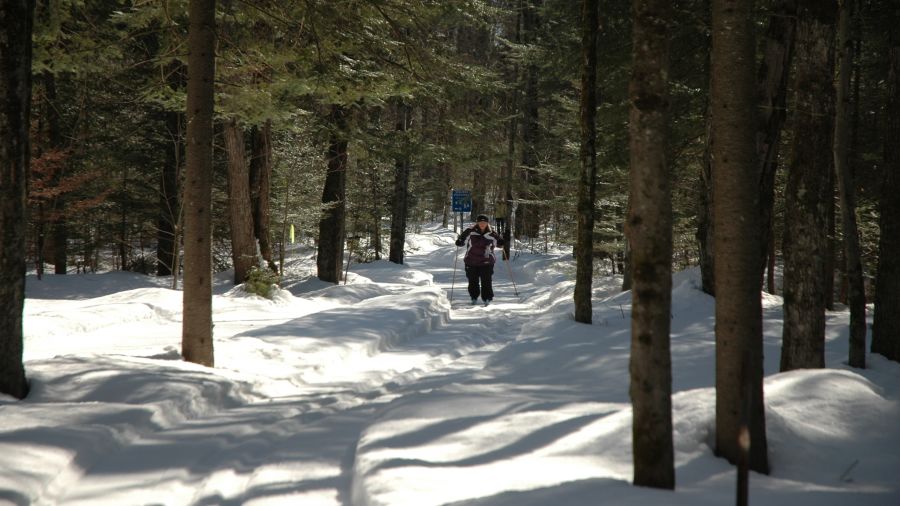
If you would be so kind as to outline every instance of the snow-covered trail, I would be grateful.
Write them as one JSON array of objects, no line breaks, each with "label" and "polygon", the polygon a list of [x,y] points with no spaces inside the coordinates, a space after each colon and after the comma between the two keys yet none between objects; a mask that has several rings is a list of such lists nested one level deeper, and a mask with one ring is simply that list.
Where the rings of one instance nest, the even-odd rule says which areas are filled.
[{"label": "snow-covered trail", "polygon": [[[530,506],[595,504],[598,497],[621,506],[712,506],[732,501],[735,469],[715,455],[710,442],[715,426],[714,300],[702,292],[697,268],[673,275],[671,346],[673,369],[673,429],[677,482],[676,493],[632,486],[631,407],[629,398],[630,292],[621,292],[618,276],[595,276],[593,326],[573,321],[571,254],[560,250],[546,255],[523,253],[511,265],[521,298],[515,294],[504,262],[495,269],[495,300],[491,307],[469,306],[460,263],[454,277],[455,233],[434,226],[408,236],[407,266],[381,262],[353,264],[347,285],[326,284],[314,278],[315,254],[302,245],[291,251],[285,282],[272,300],[251,296],[234,287],[224,275],[217,276],[214,301],[215,369],[182,362],[179,352],[182,292],[161,285],[165,280],[122,272],[29,279],[25,314],[25,360],[32,391],[22,402],[0,396],[0,505],[90,504],[94,506],[251,504],[363,506]],[[848,311],[828,312],[826,369],[777,372],[782,314],[780,297],[764,296],[767,430],[773,474],[751,477],[752,501],[773,506],[898,505],[897,455],[900,368],[877,355],[869,355],[870,368],[860,372],[845,366]],[[448,303],[450,284],[454,285],[454,305]]]},{"label": "snow-covered trail", "polygon": [[[299,395],[277,397],[186,421],[121,443],[121,448],[90,465],[83,475],[74,475],[53,487],[60,494],[46,499],[48,504],[148,504],[227,504],[258,504],[349,505],[356,448],[360,435],[385,405],[403,396],[449,385],[480,370],[492,354],[516,338],[535,307],[522,301],[527,295],[516,296],[504,265],[498,263],[495,279],[496,302],[488,308],[469,306],[460,259],[454,287],[454,307],[459,300],[467,303],[446,311],[443,320],[364,358],[343,374],[322,374]],[[452,244],[407,257],[408,267],[433,274],[435,284],[449,294],[453,278],[453,256],[457,250]],[[289,337],[293,327],[298,337],[304,334],[299,319],[278,325],[277,334]],[[378,308],[404,305],[404,293],[381,296]],[[326,315],[304,315],[304,323],[321,316],[327,322]],[[520,295],[531,290],[531,285],[519,286]],[[372,304],[371,298],[357,304]],[[341,310],[353,313],[353,306]]]}]

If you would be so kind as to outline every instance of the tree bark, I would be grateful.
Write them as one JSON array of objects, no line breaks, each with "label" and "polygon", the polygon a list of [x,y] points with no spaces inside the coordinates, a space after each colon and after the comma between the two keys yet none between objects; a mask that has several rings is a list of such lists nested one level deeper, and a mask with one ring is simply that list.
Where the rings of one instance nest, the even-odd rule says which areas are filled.
[{"label": "tree bark", "polygon": [[189,5],[186,158],[184,198],[185,211],[184,238],[184,267],[182,353],[185,360],[210,367],[214,367],[212,320],[212,254],[211,250],[212,228],[211,213],[213,121],[215,62],[215,0],[190,0]]},{"label": "tree bark", "polygon": [[234,272],[234,284],[238,285],[246,280],[250,270],[257,264],[257,252],[254,231],[253,207],[250,192],[250,181],[243,129],[233,117],[224,123],[224,139],[227,156],[229,205],[229,219],[231,234],[232,257]]},{"label": "tree bark", "polygon": [[[895,29],[891,37],[891,44],[888,55],[889,63],[888,91],[886,116],[887,120],[884,142],[884,175],[880,205],[880,233],[878,263],[875,286],[875,303],[871,351],[894,361],[900,362],[900,278],[900,197],[900,146],[897,141],[900,136],[900,36]],[[895,12],[893,27],[900,20]]]},{"label": "tree bark", "polygon": [[850,35],[850,20],[854,11],[855,0],[842,0],[840,7],[838,38],[838,47],[840,51],[839,76],[837,91],[834,136],[834,162],[839,187],[845,266],[849,290],[848,299],[850,310],[849,363],[850,367],[865,368],[866,316],[866,305],[863,272],[856,215],[855,184],[850,164],[850,82],[853,58],[853,41]]},{"label": "tree bark", "polygon": [[[527,200],[538,200],[536,190],[541,184],[537,171],[539,163],[538,156],[538,147],[540,140],[538,74],[539,70],[537,64],[532,61],[527,63],[524,72],[524,80],[522,128],[522,168],[520,174],[522,192]],[[517,226],[516,235],[534,238],[539,235],[540,218],[537,204],[531,202],[518,204],[516,224]],[[540,23],[538,11],[542,0],[523,0],[522,13],[523,44],[536,44]]]},{"label": "tree bark", "polygon": [[[52,200],[50,204],[52,217],[50,225],[51,231],[52,257],[54,265],[54,274],[64,276],[67,272],[68,234],[67,218],[65,212],[65,192],[60,192]],[[47,104],[47,122],[49,143],[51,150],[64,150],[59,110],[60,106],[57,102],[56,81],[52,73],[45,71],[43,77],[45,88]],[[65,172],[66,164],[55,170],[50,184],[55,187],[59,186]]]},{"label": "tree bark", "polygon": [[832,130],[833,104],[834,36],[837,7],[837,0],[799,0],[798,5],[798,23],[797,27],[794,128],[791,158],[785,194],[784,273],[784,321],[780,370],[785,371],[800,368],[824,368],[826,251],[828,247],[827,214],[833,194],[831,175],[833,171]]},{"label": "tree bark", "polygon": [[596,149],[596,121],[597,95],[596,91],[597,49],[599,16],[597,0],[582,0],[581,25],[582,42],[581,47],[581,80],[580,125],[581,140],[580,149],[580,175],[577,200],[577,223],[575,253],[576,263],[576,279],[574,291],[575,321],[583,323],[592,323],[593,232],[595,219],[596,181],[597,170]]},{"label": "tree bark", "polygon": [[[119,269],[124,271],[129,269],[130,238],[129,233],[130,228],[129,221],[131,201],[128,199],[121,199],[119,204],[120,208],[120,218],[118,226],[117,250],[119,262]],[[125,166],[122,171],[121,194],[128,195],[129,168]]]},{"label": "tree bark", "polygon": [[634,485],[671,489],[675,487],[674,455],[672,429],[670,331],[673,245],[671,195],[667,157],[669,95],[668,90],[670,0],[633,0],[633,19],[632,70],[629,89],[630,185],[628,227],[633,278],[631,332],[630,393],[633,409],[633,429]]},{"label": "tree bark", "polygon": [[401,148],[402,152],[397,157],[395,164],[395,177],[394,182],[389,257],[389,261],[399,265],[404,263],[405,236],[407,223],[408,206],[409,162],[408,143],[405,139],[409,126],[411,110],[409,106],[401,101],[397,105],[397,118],[396,129],[404,138]]},{"label": "tree bark", "polygon": [[[381,218],[383,214],[382,207],[382,203],[378,197],[371,199],[372,227],[371,239],[373,247],[373,255],[375,260],[381,260],[383,252],[382,239],[382,233]],[[372,166],[369,175],[371,187],[375,192],[380,187],[380,183],[378,175],[378,171],[376,167]]]},{"label": "tree bark", "polygon": [[23,361],[23,314],[25,295],[25,249],[26,223],[25,219],[27,187],[30,158],[29,140],[31,89],[32,34],[34,3],[28,0],[10,0],[0,4],[0,18],[5,19],[0,28],[0,87],[0,393],[23,399],[29,391]]},{"label": "tree bark", "polygon": [[[515,84],[509,87],[507,97],[508,107],[507,149],[505,169],[506,173],[503,177],[503,198],[505,199],[504,228],[501,232],[504,239],[503,251],[506,259],[510,259],[511,251],[515,236],[516,230],[515,226],[518,202],[514,190],[514,178],[516,174],[516,144],[518,137],[519,123],[517,119],[520,113],[519,94],[519,86],[520,72],[518,62],[512,61],[508,81]],[[521,44],[521,14],[516,16],[514,35],[514,43]]]},{"label": "tree bark", "polygon": [[516,93],[514,89],[509,92],[512,96],[509,98],[510,106],[510,117],[508,125],[507,138],[507,156],[501,183],[502,189],[502,197],[504,204],[504,211],[499,217],[504,220],[504,224],[503,228],[500,232],[504,240],[503,251],[504,256],[508,261],[511,252],[513,227],[512,228],[514,203],[513,186],[513,176],[515,173],[515,142],[517,135],[517,123],[516,119],[517,109]]},{"label": "tree bark", "polygon": [[170,143],[166,152],[166,158],[161,172],[160,185],[159,211],[157,237],[157,276],[171,276],[176,270],[176,257],[178,253],[177,228],[181,212],[179,194],[179,175],[183,149],[181,113],[173,111],[165,111],[166,137],[170,139]]},{"label": "tree bark", "polygon": [[750,436],[750,468],[761,473],[768,473],[767,446],[763,395],[762,318],[759,271],[760,241],[759,206],[759,167],[756,159],[755,124],[745,121],[756,114],[754,67],[754,41],[752,24],[753,0],[712,0],[711,123],[715,135],[711,153],[714,196],[716,324],[716,454],[736,464],[741,460],[742,446],[739,438],[743,428]]},{"label": "tree bark", "polygon": [[277,272],[278,268],[273,259],[271,233],[271,202],[270,195],[271,189],[272,161],[271,121],[267,120],[263,125],[252,129],[250,168],[250,192],[252,208],[254,236],[258,242],[260,254],[266,261],[270,270]]},{"label": "tree bark", "polygon": [[[757,79],[757,90],[760,112],[756,140],[757,154],[760,171],[760,213],[761,235],[760,279],[762,280],[768,264],[768,258],[773,245],[775,179],[778,167],[778,156],[782,132],[786,117],[786,105],[788,78],[795,47],[797,5],[795,0],[778,0],[773,7],[766,34],[764,56],[759,68]],[[775,292],[770,285],[770,293]]]},{"label": "tree bark", "polygon": [[329,146],[327,153],[327,172],[322,197],[323,210],[319,225],[319,236],[317,258],[317,277],[326,282],[338,283],[341,278],[344,243],[346,204],[345,198],[347,159],[346,120],[346,112],[342,106],[332,104],[330,113],[331,127]]},{"label": "tree bark", "polygon": [[713,211],[714,207],[714,196],[711,157],[711,152],[714,141],[711,123],[711,112],[707,112],[706,136],[707,142],[701,168],[699,186],[698,227],[696,235],[699,247],[699,265],[701,273],[701,287],[703,292],[715,296],[715,260],[714,241],[715,235]]},{"label": "tree bark", "polygon": [[[824,251],[825,263],[823,284],[824,308],[829,311],[834,311],[834,300],[836,255],[837,244],[836,241],[836,213],[837,209],[835,203],[837,197],[833,155],[832,154],[831,165],[831,169],[826,173],[828,190],[829,195],[826,201],[826,247]],[[832,117],[832,151],[833,149],[833,115]]]}]

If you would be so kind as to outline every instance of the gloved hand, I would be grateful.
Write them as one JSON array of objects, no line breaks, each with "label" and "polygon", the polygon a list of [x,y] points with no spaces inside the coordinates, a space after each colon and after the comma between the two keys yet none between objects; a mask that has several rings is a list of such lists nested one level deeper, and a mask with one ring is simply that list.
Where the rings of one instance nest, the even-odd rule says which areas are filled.
[{"label": "gloved hand", "polygon": [[456,246],[460,247],[465,243],[462,240],[458,239],[455,242]]}]

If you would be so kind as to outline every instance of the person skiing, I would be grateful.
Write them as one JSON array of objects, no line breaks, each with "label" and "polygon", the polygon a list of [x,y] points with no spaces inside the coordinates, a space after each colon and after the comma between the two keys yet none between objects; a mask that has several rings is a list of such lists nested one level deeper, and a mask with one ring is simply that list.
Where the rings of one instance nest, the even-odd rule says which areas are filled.
[{"label": "person skiing", "polygon": [[457,246],[467,245],[464,259],[465,271],[468,282],[468,292],[474,306],[480,296],[486,306],[493,300],[492,278],[495,260],[494,253],[495,247],[503,246],[503,240],[501,236],[490,228],[489,218],[482,214],[477,216],[475,225],[462,231],[455,242]]}]

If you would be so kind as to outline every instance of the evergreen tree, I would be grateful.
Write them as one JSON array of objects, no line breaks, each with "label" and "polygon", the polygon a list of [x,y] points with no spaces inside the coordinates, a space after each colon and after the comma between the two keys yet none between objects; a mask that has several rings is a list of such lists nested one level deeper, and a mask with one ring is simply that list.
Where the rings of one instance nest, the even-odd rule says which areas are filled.
[{"label": "evergreen tree", "polygon": [[254,236],[259,246],[260,254],[267,263],[270,271],[279,272],[273,260],[271,220],[271,183],[273,167],[272,142],[272,120],[267,120],[260,126],[254,126],[251,130],[251,154],[249,168],[251,206]]},{"label": "evergreen tree", "polygon": [[834,136],[834,162],[840,195],[841,217],[843,232],[844,258],[849,286],[850,323],[849,352],[849,363],[852,367],[865,368],[866,318],[866,301],[856,214],[855,184],[850,165],[850,82],[853,54],[853,46],[850,34],[850,19],[854,10],[854,0],[841,0],[840,7],[838,37],[838,46],[840,53],[836,99],[836,106]]},{"label": "evergreen tree", "polygon": [[347,152],[348,142],[345,137],[347,122],[346,118],[347,112],[342,106],[332,105],[330,118],[332,123],[327,158],[327,171],[321,200],[323,208],[319,224],[317,260],[317,277],[323,281],[336,283],[340,281],[343,261],[345,228],[347,166]]},{"label": "evergreen tree", "polygon": [[4,69],[0,81],[0,178],[3,182],[0,186],[0,271],[0,393],[22,399],[28,394],[28,386],[23,361],[23,312],[25,297],[25,211],[27,176],[29,168],[29,124],[31,96],[31,65],[32,53],[31,42],[33,22],[34,2],[27,0],[13,0],[0,3],[0,38],[3,42],[0,52],[0,68]]},{"label": "evergreen tree", "polygon": [[824,367],[826,280],[826,257],[828,230],[826,221],[833,193],[832,123],[834,99],[833,77],[834,67],[834,44],[837,8],[837,1],[801,0],[798,4],[798,18],[796,51],[795,104],[791,157],[785,194],[785,227],[783,243],[785,260],[784,275],[784,324],[782,340],[781,370]]},{"label": "evergreen tree", "polygon": [[667,160],[668,116],[669,23],[671,18],[671,3],[667,0],[634,0],[633,63],[629,87],[630,109],[629,133],[630,137],[631,177],[629,196],[628,234],[631,250],[632,293],[633,305],[631,324],[630,392],[634,416],[633,426],[634,480],[635,485],[675,489],[673,436],[672,432],[670,332],[672,272],[672,224],[671,193]]},{"label": "evergreen tree", "polygon": [[900,146],[896,141],[900,135],[900,35],[895,24],[900,21],[900,11],[895,7],[888,7],[887,21],[891,27],[887,54],[889,67],[886,115],[887,123],[884,135],[884,168],[879,210],[880,239],[878,247],[878,264],[876,277],[875,298],[871,351],[894,361],[900,362],[900,292],[897,288],[900,284],[900,201],[897,197],[900,193]]},{"label": "evergreen tree", "polygon": [[[751,16],[753,0],[712,0],[712,44],[710,100],[713,137],[711,154],[714,201],[715,242],[716,400],[716,434],[715,453],[736,464],[742,461],[749,450],[749,467],[766,474],[769,470],[763,396],[762,315],[758,270],[760,232],[758,187],[759,173],[754,140],[755,126],[745,120],[754,116],[754,36]],[[749,440],[749,448],[740,442]]]},{"label": "evergreen tree", "polygon": [[234,268],[234,285],[242,284],[246,279],[251,269],[258,264],[257,251],[257,245],[254,232],[253,212],[250,191],[250,176],[245,147],[244,131],[235,118],[225,120],[224,129],[225,150],[228,156],[228,207],[230,219],[232,264]]},{"label": "evergreen tree", "polygon": [[575,320],[582,323],[592,323],[592,286],[594,254],[593,249],[593,238],[596,191],[597,162],[596,157],[596,109],[597,35],[599,20],[598,5],[596,0],[582,0],[582,66],[580,119],[581,129],[581,145],[580,149],[581,167],[578,194],[578,224],[575,249],[576,255],[576,282],[574,291],[575,309]]},{"label": "evergreen tree", "polygon": [[760,106],[759,122],[756,137],[758,162],[760,166],[760,175],[761,274],[768,270],[769,279],[768,286],[770,292],[774,293],[774,255],[770,255],[774,240],[773,228],[774,216],[775,185],[783,127],[787,116],[786,105],[789,72],[794,51],[797,7],[795,0],[776,0],[772,8],[765,37],[765,48],[757,79],[757,90]]},{"label": "evergreen tree", "polygon": [[[534,58],[528,58],[524,73],[524,88],[522,94],[522,155],[520,177],[520,201],[516,223],[518,236],[536,237],[539,232],[541,217],[539,213],[539,190],[543,182],[539,172],[539,151],[541,140],[541,133],[538,76],[540,71],[538,63]],[[539,42],[539,36],[541,23],[540,8],[543,0],[522,0],[522,30],[524,43],[536,46]]]},{"label": "evergreen tree", "polygon": [[185,360],[210,367],[214,366],[212,316],[212,205],[211,201],[215,58],[216,25],[215,20],[215,0],[189,0],[187,105],[186,168],[184,197],[185,207],[185,234],[182,345],[182,354]]},{"label": "evergreen tree", "polygon": [[397,132],[404,136],[404,147],[398,155],[395,162],[395,171],[391,225],[389,260],[397,264],[403,264],[404,259],[405,239],[407,224],[409,201],[408,197],[410,170],[410,155],[407,141],[405,135],[409,128],[411,117],[411,108],[401,100],[396,102]]}]

